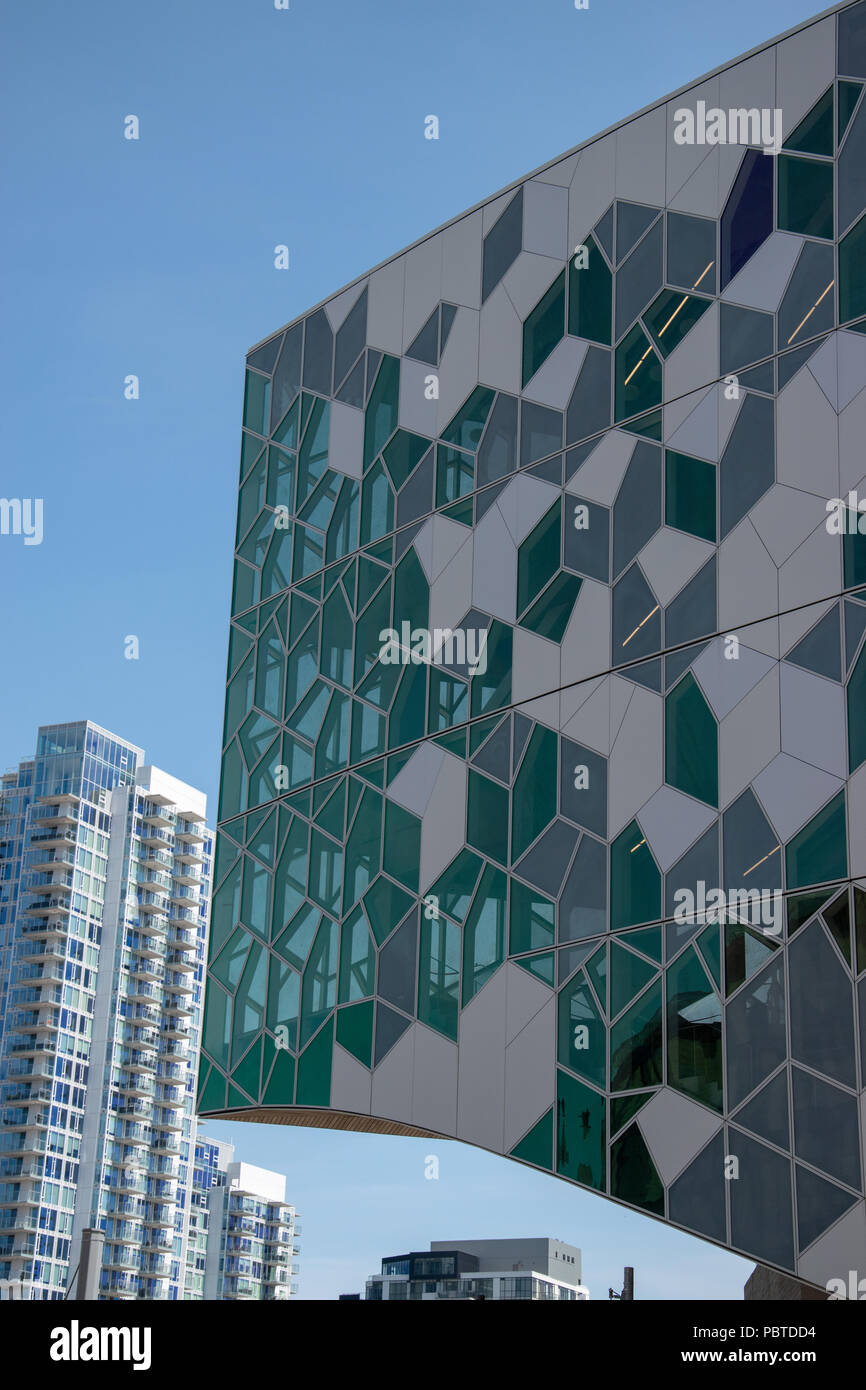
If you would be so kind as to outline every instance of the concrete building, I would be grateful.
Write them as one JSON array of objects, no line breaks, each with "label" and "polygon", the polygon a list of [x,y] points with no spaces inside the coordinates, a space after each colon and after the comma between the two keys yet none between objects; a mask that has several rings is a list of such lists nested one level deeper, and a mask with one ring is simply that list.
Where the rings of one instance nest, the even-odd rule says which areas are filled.
[{"label": "concrete building", "polygon": [[835,8],[705,76],[537,170],[385,262],[261,342],[247,357],[208,1011],[199,1093],[204,1115],[461,1139],[563,1178],[816,1286],[866,1264],[863,1164],[866,1041],[866,545],[859,498],[866,498],[866,2]]},{"label": "concrete building", "polygon": [[580,1281],[581,1254],[579,1249],[548,1238],[531,1239],[439,1242],[431,1242],[429,1251],[407,1253],[382,1259],[380,1275],[367,1279],[365,1300],[383,1301],[484,1299],[489,1300],[586,1300],[590,1296]]},{"label": "concrete building", "polygon": [[4,985],[0,1023],[0,1278],[19,1285],[32,1300],[75,1296],[82,1229],[93,1228],[103,1232],[100,1298],[176,1299],[182,1292],[191,1167],[195,1061],[199,1041],[212,851],[204,794],[145,762],[142,750],[87,721],[39,728],[36,754],[0,782],[0,963]]},{"label": "concrete building", "polygon": [[199,1135],[195,1144],[195,1160],[186,1261],[187,1268],[184,1298],[189,1300],[286,1301],[298,1291],[296,1256],[299,1252],[300,1223],[294,1207],[285,1200],[286,1183],[285,1176],[234,1160],[234,1145]]}]

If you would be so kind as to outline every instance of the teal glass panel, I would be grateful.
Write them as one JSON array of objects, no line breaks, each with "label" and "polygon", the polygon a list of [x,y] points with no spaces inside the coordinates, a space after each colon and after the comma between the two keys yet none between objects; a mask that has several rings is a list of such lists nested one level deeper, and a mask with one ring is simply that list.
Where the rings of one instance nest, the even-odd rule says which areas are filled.
[{"label": "teal glass panel", "polygon": [[308,827],[300,818],[296,818],[292,824],[279,857],[274,877],[273,904],[273,923],[272,936],[276,936],[297,912],[306,894],[308,845]]},{"label": "teal glass panel", "polygon": [[294,486],[296,459],[294,454],[272,445],[268,450],[268,471],[267,502],[270,507],[285,508],[291,513],[294,508]]},{"label": "teal glass panel", "polygon": [[384,870],[412,893],[418,893],[421,844],[421,820],[390,799],[386,804],[384,846]]},{"label": "teal glass panel", "polygon": [[329,402],[315,397],[307,421],[298,455],[296,507],[300,511],[323,477],[327,468],[330,415]]},{"label": "teal glass panel", "polygon": [[398,690],[394,700],[389,722],[388,747],[395,748],[407,744],[423,737],[426,723],[427,680],[430,667],[424,662],[403,667]]},{"label": "teal glass panel", "polygon": [[431,443],[428,439],[400,428],[384,450],[383,458],[395,490],[400,489],[421,460]]},{"label": "teal glass panel", "polygon": [[839,311],[841,324],[866,314],[866,216],[863,216],[839,242]]},{"label": "teal glass panel", "polygon": [[231,1066],[235,1066],[264,1025],[266,1000],[268,953],[259,943],[253,942],[235,996],[233,1017],[231,1057]]},{"label": "teal glass panel", "polygon": [[716,514],[716,470],[713,464],[670,450],[665,450],[665,520],[667,525],[714,543],[717,535]]},{"label": "teal glass panel", "polygon": [[[391,585],[386,584],[364,610],[358,620],[355,635],[355,661],[354,678],[356,685],[378,660],[383,648],[383,640],[380,634],[390,627],[391,605]],[[383,669],[395,679],[399,674],[399,667],[394,664]],[[359,692],[366,698],[371,698],[365,688]]]},{"label": "teal glass panel", "polygon": [[341,937],[339,990],[339,1003],[348,1003],[368,997],[374,994],[376,956],[374,944],[363,911],[359,908],[342,924]]},{"label": "teal glass panel", "polygon": [[341,905],[343,861],[343,848],[315,828],[311,831],[310,844],[310,862],[308,892],[310,897],[327,911],[336,915],[340,915]]},{"label": "teal glass panel", "polygon": [[374,1007],[372,999],[350,1007],[338,1010],[336,1021],[336,1042],[369,1069],[372,1063]]},{"label": "teal glass panel", "polygon": [[607,1069],[606,1062],[606,1048],[607,1038],[605,1024],[584,974],[581,970],[560,992],[558,999],[558,1059],[561,1064],[602,1088],[606,1088]]},{"label": "teal glass panel", "polygon": [[285,653],[276,628],[272,627],[258,640],[255,701],[258,707],[278,720],[282,717],[283,703],[283,679],[285,668]]},{"label": "teal glass panel", "polygon": [[662,1084],[663,1023],[662,1012],[662,987],[660,979],[651,986],[610,1029],[611,1089],[615,1091],[627,1091]]},{"label": "teal glass panel", "polygon": [[463,932],[463,1003],[464,1007],[483,986],[505,958],[507,878],[501,871],[488,865],[484,872]]},{"label": "teal glass panel", "polygon": [[[300,974],[271,954],[269,968],[267,1018],[267,1028],[278,1037],[284,1040],[285,1044],[293,1050],[297,1048],[298,1017],[300,994]],[[278,1028],[286,1031],[276,1034]]]},{"label": "teal glass panel", "polygon": [[348,911],[359,899],[380,870],[382,815],[382,797],[370,788],[366,788],[346,844],[345,892],[344,911]]},{"label": "teal glass panel", "polygon": [[654,349],[639,324],[636,324],[615,350],[615,420],[619,420],[651,410],[662,402],[662,368]]},{"label": "teal glass panel", "polygon": [[400,363],[398,358],[386,355],[382,359],[366,410],[364,448],[364,466],[366,470],[388,441],[397,426],[398,418]]},{"label": "teal glass panel", "polygon": [[437,445],[436,484],[436,506],[440,507],[472,492],[474,488],[475,476],[475,463],[474,456],[443,445]]},{"label": "teal glass panel", "polygon": [[262,511],[266,500],[268,471],[267,456],[263,453],[258,463],[251,471],[239,490],[238,499],[236,537],[236,545],[239,546]]},{"label": "teal glass panel", "polygon": [[611,1150],[611,1194],[631,1205],[640,1207],[658,1216],[664,1216],[664,1189],[639,1128],[633,1124],[613,1144]]},{"label": "teal glass panel", "polygon": [[661,876],[637,822],[633,820],[611,844],[611,930],[618,930],[634,925],[659,919],[661,915]]},{"label": "teal glass panel", "polygon": [[854,111],[862,88],[862,84],[844,80],[839,80],[837,85],[838,101],[837,128],[837,142],[841,142]]},{"label": "teal glass panel", "polygon": [[318,1034],[298,1059],[297,1072],[296,1102],[297,1106],[327,1107],[330,1102],[330,1085],[333,1055],[333,1040],[334,1028],[332,1019]]},{"label": "teal glass panel", "polygon": [[832,157],[834,152],[833,87],[832,84],[795,128],[784,143],[783,149],[806,153]]},{"label": "teal glass panel", "polygon": [[219,816],[220,820],[230,817],[245,808],[246,773],[240,751],[236,743],[232,743],[223,755],[221,770],[221,778],[219,800]]},{"label": "teal glass panel", "polygon": [[524,387],[565,335],[566,279],[564,270],[556,279],[529,315],[523,326],[523,350],[522,383]]},{"label": "teal glass panel", "polygon": [[471,679],[471,718],[508,705],[511,699],[511,688],[513,641],[513,627],[494,619],[489,626],[486,649],[487,667],[484,673],[479,672]]},{"label": "teal glass panel", "polygon": [[209,969],[211,974],[232,993],[235,991],[248,956],[253,939],[247,931],[240,927],[234,932],[219,954],[212,956]]},{"label": "teal glass panel", "polygon": [[650,307],[644,312],[643,319],[655,343],[666,359],[678,346],[710,306],[712,300],[693,295],[684,295],[681,291],[665,289],[658,296]]},{"label": "teal glass panel", "polygon": [[468,777],[466,836],[467,843],[480,852],[505,867],[508,861],[508,842],[509,796],[506,788],[470,769]]},{"label": "teal glass panel", "polygon": [[377,944],[381,945],[390,933],[406,915],[413,905],[413,898],[391,881],[380,875],[366,893],[363,900],[365,909],[375,936]]},{"label": "teal glass panel", "polygon": [[246,373],[243,418],[243,426],[262,435],[267,434],[267,425],[270,409],[270,379],[248,369]]},{"label": "teal glass panel", "polygon": [[483,865],[481,860],[469,850],[464,848],[425,894],[424,903],[434,905],[428,910],[441,910],[462,924],[470,905]]},{"label": "teal glass panel", "polygon": [[418,1019],[456,1042],[458,1030],[461,931],[443,915],[431,920],[422,915],[420,937],[418,1003]]},{"label": "teal glass panel", "polygon": [[849,772],[854,772],[866,759],[866,647],[864,647],[851,673],[846,693],[848,728],[848,760]]},{"label": "teal glass panel", "polygon": [[517,599],[518,614],[522,615],[525,610],[537,597],[559,568],[561,555],[561,504],[558,499],[536,525],[520,546],[518,552]]},{"label": "teal glass panel", "polygon": [[441,438],[458,449],[473,451],[477,449],[496,393],[485,386],[477,386],[473,392],[446,428],[442,431]]},{"label": "teal glass panel", "polygon": [[203,1020],[202,1045],[208,1056],[224,1068],[228,1068],[231,1034],[231,1019],[232,1001],[230,995],[214,980],[209,980],[206,995]]},{"label": "teal glass panel", "polygon": [[834,193],[833,164],[781,154],[777,157],[778,203],[778,226],[780,230],[832,240],[834,232]]},{"label": "teal glass panel", "polygon": [[513,792],[511,846],[513,862],[519,859],[555,816],[557,804],[558,758],[558,739],[553,731],[537,725],[532,734],[515,783]]},{"label": "teal glass panel", "polygon": [[430,673],[430,703],[428,725],[428,733],[438,732],[468,719],[468,687],[466,683],[450,676],[434,666]]},{"label": "teal glass panel", "polygon": [[304,1046],[324,1020],[336,1001],[338,930],[337,924],[325,918],[320,926],[303,974],[300,1026],[300,1046]]},{"label": "teal glass panel", "polygon": [[557,576],[523,617],[519,625],[530,630],[551,641],[560,643],[563,638],[582,584],[582,579],[561,570]]},{"label": "teal glass panel", "polygon": [[303,969],[306,960],[320,924],[323,919],[323,914],[311,904],[307,903],[302,906],[287,926],[285,932],[274,942],[275,948],[284,959],[299,971]]},{"label": "teal glass panel", "polygon": [[234,574],[232,604],[232,615],[243,612],[252,606],[256,600],[256,590],[258,574],[248,565],[236,560],[234,567]]},{"label": "teal glass panel", "polygon": [[267,941],[269,935],[271,875],[265,868],[249,855],[244,855],[243,884],[241,902],[241,919],[244,924]]},{"label": "teal glass panel", "polygon": [[323,676],[346,688],[350,688],[352,683],[352,660],[354,625],[354,618],[341,588],[337,586],[324,603],[322,611],[322,625],[320,671]]},{"label": "teal glass panel", "polygon": [[667,970],[666,983],[667,1009],[667,1050],[668,1084],[698,1101],[719,1111],[723,1109],[722,1015],[721,1003],[706,974],[693,947],[689,947]]},{"label": "teal glass panel", "polygon": [[361,526],[360,533],[361,544],[365,545],[389,533],[394,527],[394,493],[383,465],[377,461],[364,478],[362,489]]},{"label": "teal glass panel", "polygon": [[611,345],[612,307],[612,275],[593,237],[587,237],[584,244],[587,249],[587,263],[583,268],[577,269],[578,256],[571,256],[568,273],[568,334],[607,345]]},{"label": "teal glass panel", "polygon": [[330,564],[351,553],[359,545],[360,489],[358,482],[348,478],[343,481],[333,514],[327,528],[326,551],[326,562]]},{"label": "teal glass panel", "polygon": [[300,412],[300,397],[297,397],[273,433],[273,440],[287,449],[294,450],[297,445],[299,416]]},{"label": "teal glass panel", "polygon": [[352,717],[351,759],[353,763],[376,757],[385,751],[386,741],[386,717],[358,700],[353,701]]},{"label": "teal glass panel", "polygon": [[316,778],[329,775],[345,767],[348,762],[351,707],[352,702],[350,696],[334,691],[316,746],[315,767]]},{"label": "teal glass panel", "polygon": [[617,1016],[651,980],[656,972],[652,965],[638,957],[615,941],[611,945],[610,1013],[612,1017]]},{"label": "teal glass panel", "polygon": [[712,806],[718,806],[718,725],[692,674],[688,673],[665,699],[665,779],[668,784]]},{"label": "teal glass panel", "polygon": [[537,890],[522,883],[517,878],[511,878],[511,890],[509,935],[509,954],[514,955],[552,946],[555,938],[555,904]]},{"label": "teal glass panel", "polygon": [[394,581],[394,624],[398,631],[404,622],[408,622],[411,630],[418,628],[427,629],[429,610],[429,586],[423,569],[414,548],[410,547],[406,554],[396,567]]},{"label": "teal glass panel", "polygon": [[255,655],[251,652],[228,683],[226,697],[225,710],[224,733],[226,742],[232,737],[252,707],[254,693]]},{"label": "teal glass panel", "polygon": [[556,1127],[556,1171],[563,1176],[600,1191],[606,1190],[606,1118],[604,1097],[559,1068],[557,1074]]},{"label": "teal glass panel", "polygon": [[848,873],[845,802],[845,791],[841,791],[787,844],[785,852],[786,872],[786,888],[790,891],[817,884],[845,878]]}]

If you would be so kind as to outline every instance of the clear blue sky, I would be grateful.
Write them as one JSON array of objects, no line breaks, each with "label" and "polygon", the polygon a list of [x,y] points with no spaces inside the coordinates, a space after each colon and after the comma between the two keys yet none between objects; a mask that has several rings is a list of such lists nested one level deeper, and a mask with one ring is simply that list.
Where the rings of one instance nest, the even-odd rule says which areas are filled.
[{"label": "clear blue sky", "polygon": [[[216,798],[244,354],[248,347],[379,261],[504,185],[655,99],[817,12],[813,0],[700,0],[593,0],[583,13],[569,0],[296,0],[285,13],[266,0],[41,1],[6,7],[0,67],[2,141],[0,493],[44,500],[44,541],[26,548],[21,537],[0,537],[0,648],[3,660],[1,765],[32,753],[37,725],[87,717],[144,746],[153,761]],[[558,1181],[463,1146],[240,1124],[209,1127],[220,1138],[230,1132],[246,1160],[288,1172],[290,1197],[304,1214],[301,1296],[323,1298],[360,1287],[381,1256],[441,1238],[549,1234],[583,1246],[585,1280],[598,1297],[633,1263],[639,1297],[739,1297],[751,1265]],[[424,1155],[439,1152],[440,1181],[424,1181]],[[293,268],[275,271],[272,248],[288,243]],[[124,400],[124,377],[140,376],[141,400]],[[422,138],[427,114],[440,117],[440,141]],[[123,119],[139,116],[141,140],[123,139]],[[124,637],[139,637],[140,661],[124,660]]]}]

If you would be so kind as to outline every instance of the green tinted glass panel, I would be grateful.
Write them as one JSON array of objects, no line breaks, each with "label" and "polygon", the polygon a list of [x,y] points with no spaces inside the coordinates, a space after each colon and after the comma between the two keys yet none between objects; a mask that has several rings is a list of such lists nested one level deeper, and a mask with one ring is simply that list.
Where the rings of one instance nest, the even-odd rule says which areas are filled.
[{"label": "green tinted glass panel", "polygon": [[228,1067],[231,1033],[231,1017],[232,1001],[230,995],[219,986],[214,980],[210,980],[207,988],[203,1021],[202,1046],[209,1057],[224,1067]]},{"label": "green tinted glass panel", "polygon": [[272,955],[269,964],[268,999],[266,1023],[269,1031],[294,1050],[297,1045],[297,1035],[300,994],[300,974]]},{"label": "green tinted glass panel", "polygon": [[615,1134],[625,1126],[652,1096],[655,1092],[648,1092],[641,1094],[617,1097],[611,1099],[611,1133]]},{"label": "green tinted glass panel", "polygon": [[561,551],[561,505],[559,499],[541,519],[520,546],[518,553],[517,604],[519,615],[532,603],[559,568]]},{"label": "green tinted glass panel", "polygon": [[866,584],[866,535],[858,529],[863,518],[863,513],[854,513],[852,509],[846,508],[843,512],[843,522],[844,528],[842,541],[844,582],[846,588],[855,588]]},{"label": "green tinted glass panel", "polygon": [[509,931],[509,953],[513,955],[554,945],[555,923],[555,904],[538,891],[512,877]]},{"label": "green tinted glass panel", "polygon": [[235,995],[232,1032],[231,1066],[237,1064],[255,1037],[264,1025],[266,1000],[268,952],[257,942],[253,942]]},{"label": "green tinted glass panel", "polygon": [[558,739],[553,731],[537,725],[531,737],[514,786],[513,797],[513,815],[511,845],[513,860],[518,860],[556,815],[558,767]]},{"label": "green tinted glass panel", "polygon": [[296,1104],[301,1106],[327,1107],[330,1101],[330,1084],[333,1048],[333,1020],[330,1020],[321,1030],[298,1059]]},{"label": "green tinted glass panel", "polygon": [[551,1109],[534,1125],[524,1137],[511,1151],[511,1157],[550,1171],[553,1166],[553,1110]]},{"label": "green tinted glass panel", "polygon": [[511,699],[511,684],[513,641],[513,627],[494,619],[489,626],[486,648],[487,665],[484,673],[479,671],[471,680],[471,718],[508,705]]},{"label": "green tinted glass panel", "polygon": [[583,972],[581,971],[558,994],[558,1059],[560,1063],[602,1088],[606,1088],[606,1033],[605,1024]]},{"label": "green tinted glass panel", "polygon": [[418,1019],[456,1042],[458,1029],[461,938],[459,929],[443,916],[430,920],[422,915],[420,938]]},{"label": "green tinted glass panel", "polygon": [[522,385],[526,384],[548,357],[565,334],[566,279],[564,270],[556,279],[532,311],[523,326],[523,354]]},{"label": "green tinted glass panel", "polygon": [[662,1084],[663,1023],[662,1014],[662,989],[660,980],[649,987],[610,1030],[611,1089],[617,1091],[629,1091]]},{"label": "green tinted glass panel", "polygon": [[505,958],[507,879],[505,874],[488,865],[484,872],[463,932],[463,1003],[464,1007],[484,985]]},{"label": "green tinted glass panel", "polygon": [[795,128],[783,145],[784,149],[810,154],[834,156],[833,86],[831,85],[824,94]]},{"label": "green tinted glass panel", "polygon": [[854,772],[866,759],[866,647],[864,647],[852,671],[846,691],[848,723],[848,744],[849,772]]},{"label": "green tinted glass panel", "polygon": [[833,165],[789,155],[779,155],[777,159],[778,197],[778,228],[783,230],[832,240],[834,223],[833,197]]},{"label": "green tinted glass panel", "polygon": [[408,623],[410,630],[427,628],[429,616],[429,586],[424,572],[414,548],[410,548],[395,570],[394,591],[394,625],[399,631],[404,623]]},{"label": "green tinted glass panel", "polygon": [[712,542],[716,541],[716,470],[713,464],[673,451],[665,450],[665,520],[667,525]]},{"label": "green tinted glass panel", "polygon": [[698,296],[686,295],[679,291],[665,289],[643,315],[647,328],[665,358],[676,348],[709,307],[712,301]]},{"label": "green tinted glass panel", "polygon": [[639,325],[635,324],[617,348],[615,354],[615,419],[619,420],[651,410],[662,401],[662,371],[661,364],[652,345]]},{"label": "green tinted glass panel", "polygon": [[360,908],[342,924],[341,931],[340,975],[339,982],[339,1003],[353,1002],[372,995],[374,991],[376,957],[374,944],[363,912]]},{"label": "green tinted glass panel", "polygon": [[366,544],[390,532],[394,525],[394,493],[384,468],[379,461],[366,474],[362,487],[361,526],[361,543]]},{"label": "green tinted glass panel", "polygon": [[436,494],[436,506],[439,507],[465,496],[473,491],[475,475],[475,463],[473,455],[459,451],[451,447],[439,445],[437,451]]},{"label": "green tinted glass panel", "polygon": [[438,732],[468,719],[468,687],[466,683],[451,676],[434,667],[430,674],[430,701],[428,721],[428,733]]},{"label": "green tinted glass panel", "polygon": [[384,870],[414,894],[418,892],[421,843],[421,820],[394,802],[386,801],[384,855]]},{"label": "green tinted glass panel", "polygon": [[839,792],[788,844],[785,851],[786,869],[786,886],[790,890],[847,877],[847,856],[845,802],[844,792]]},{"label": "green tinted glass panel", "polygon": [[668,1084],[702,1103],[720,1111],[723,1107],[722,1053],[722,1017],[721,1004],[693,948],[689,946],[668,970],[666,979],[667,1009]]},{"label": "green tinted glass panel", "polygon": [[267,434],[267,424],[270,408],[270,379],[248,370],[246,374],[243,419],[244,427],[253,430],[262,435]]},{"label": "green tinted glass panel", "polygon": [[336,1021],[336,1041],[367,1068],[372,1064],[373,1018],[373,999],[338,1009]]},{"label": "green tinted glass panel", "polygon": [[487,387],[477,386],[461,409],[442,433],[442,439],[460,449],[473,451],[477,449],[493,402],[495,393]]},{"label": "green tinted glass panel", "polygon": [[290,1105],[294,1102],[295,1059],[290,1052],[280,1048],[277,1052],[261,1101],[265,1105]]},{"label": "green tinted glass panel", "polygon": [[385,447],[383,457],[395,489],[399,490],[420,461],[430,444],[430,440],[400,428],[394,436],[390,443]]},{"label": "green tinted glass panel", "polygon": [[380,945],[411,908],[413,900],[407,893],[380,875],[364,896],[364,905],[378,945]]},{"label": "green tinted glass panel", "polygon": [[428,891],[424,900],[426,904],[435,898],[435,906],[462,923],[469,908],[473,893],[483,866],[482,861],[468,849],[463,849]]},{"label": "green tinted glass panel", "polygon": [[384,446],[397,426],[400,365],[398,358],[385,355],[381,362],[366,410],[364,449],[364,466],[365,470]]},{"label": "green tinted glass panel", "polygon": [[509,801],[508,789],[470,769],[468,782],[466,834],[467,843],[483,854],[503,865],[507,865]]},{"label": "green tinted glass panel", "polygon": [[558,575],[523,617],[519,625],[559,644],[563,638],[581,587],[582,579],[561,570]]},{"label": "green tinted glass panel", "polygon": [[633,1125],[613,1143],[611,1150],[611,1194],[626,1202],[660,1216],[664,1216],[664,1188],[654,1166],[638,1126]]},{"label": "green tinted glass panel", "polygon": [[341,908],[343,861],[344,855],[343,848],[316,829],[311,831],[310,848],[310,864],[308,886],[308,895],[327,911],[339,915]]},{"label": "green tinted glass panel", "polygon": [[589,1087],[558,1068],[557,1074],[556,1129],[556,1169],[558,1173],[589,1187],[604,1191],[606,1187],[606,1119],[604,1098]]},{"label": "green tinted glass panel", "polygon": [[668,784],[712,806],[718,806],[718,725],[692,674],[688,673],[667,697],[665,703],[665,779]]},{"label": "green tinted glass panel", "polygon": [[639,826],[633,821],[614,841],[611,847],[611,930],[617,930],[644,922],[656,920],[661,916],[661,876]]},{"label": "green tinted glass panel", "polygon": [[382,817],[382,797],[368,787],[364,792],[346,844],[346,861],[344,895],[344,911],[348,911],[358,900],[378,873],[380,868]]},{"label": "green tinted glass panel", "polygon": [[612,274],[593,238],[588,236],[584,244],[587,250],[587,263],[583,268],[577,269],[577,256],[571,256],[568,272],[568,331],[571,335],[610,345],[611,341],[612,307]]},{"label": "green tinted glass panel", "polygon": [[611,1016],[617,1016],[647,984],[656,972],[651,965],[614,941],[611,945],[610,968],[611,972],[610,991],[610,1008]]},{"label": "green tinted glass panel", "polygon": [[300,1025],[300,1046],[304,1046],[336,1003],[338,928],[336,923],[324,917],[318,930],[303,976]]},{"label": "green tinted glass panel", "polygon": [[516,959],[514,963],[550,987],[554,986],[556,969],[555,953],[551,951]]}]

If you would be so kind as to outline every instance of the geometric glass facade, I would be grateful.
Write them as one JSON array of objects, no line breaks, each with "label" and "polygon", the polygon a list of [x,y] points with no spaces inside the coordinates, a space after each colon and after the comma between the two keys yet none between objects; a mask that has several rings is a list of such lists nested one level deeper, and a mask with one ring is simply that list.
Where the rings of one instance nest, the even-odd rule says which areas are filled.
[{"label": "geometric glass facade", "polygon": [[455,219],[264,341],[247,356],[219,820],[199,1103],[204,1115],[456,1137],[533,1165],[819,1286],[866,1261],[863,1150],[866,1103],[866,533],[866,249],[866,2],[839,7],[664,99]]}]

